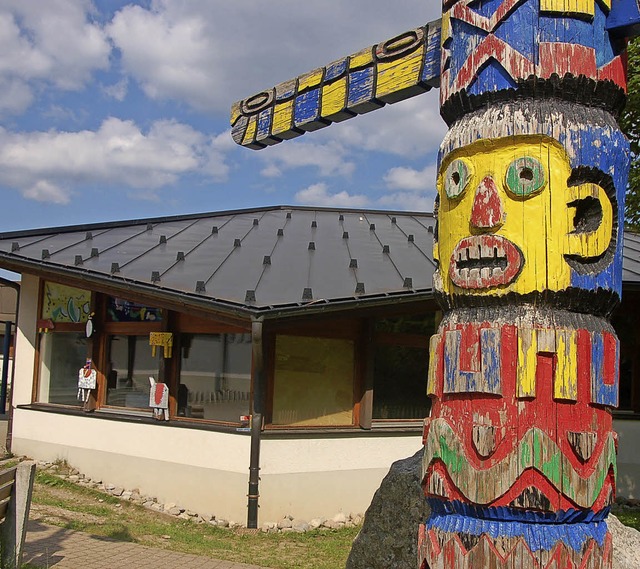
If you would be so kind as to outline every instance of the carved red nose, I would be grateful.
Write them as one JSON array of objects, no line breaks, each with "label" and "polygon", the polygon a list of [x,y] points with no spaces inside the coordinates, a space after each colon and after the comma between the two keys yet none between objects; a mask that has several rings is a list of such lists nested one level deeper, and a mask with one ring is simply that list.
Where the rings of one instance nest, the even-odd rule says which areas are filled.
[{"label": "carved red nose", "polygon": [[472,226],[482,229],[490,229],[498,227],[502,225],[504,221],[504,211],[502,202],[496,185],[493,179],[487,175],[478,186],[475,193],[473,206],[470,219]]}]

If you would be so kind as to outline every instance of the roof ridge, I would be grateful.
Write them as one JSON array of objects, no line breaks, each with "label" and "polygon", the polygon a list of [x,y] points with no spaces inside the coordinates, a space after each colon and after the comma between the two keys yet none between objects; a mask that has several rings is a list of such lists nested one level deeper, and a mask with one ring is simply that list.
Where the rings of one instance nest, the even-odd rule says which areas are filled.
[{"label": "roof ridge", "polygon": [[120,227],[202,219],[261,212],[290,210],[298,211],[338,212],[359,214],[364,213],[391,214],[401,216],[433,216],[432,212],[419,212],[361,208],[350,208],[292,205],[274,205],[270,206],[261,206],[246,208],[164,216],[100,222],[62,226],[55,226],[23,230],[17,230],[6,232],[0,232],[0,240],[21,237],[44,235],[54,233],[58,234]]}]

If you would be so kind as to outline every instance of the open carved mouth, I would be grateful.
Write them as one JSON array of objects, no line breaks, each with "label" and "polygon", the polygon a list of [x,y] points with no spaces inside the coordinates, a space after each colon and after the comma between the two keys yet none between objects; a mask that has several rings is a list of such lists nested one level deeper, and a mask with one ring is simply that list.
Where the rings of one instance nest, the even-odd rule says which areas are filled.
[{"label": "open carved mouth", "polygon": [[523,265],[523,256],[519,248],[506,238],[496,235],[479,235],[464,238],[456,246],[451,257],[449,270],[450,278],[457,287],[469,289],[480,289],[510,284],[518,275]]}]

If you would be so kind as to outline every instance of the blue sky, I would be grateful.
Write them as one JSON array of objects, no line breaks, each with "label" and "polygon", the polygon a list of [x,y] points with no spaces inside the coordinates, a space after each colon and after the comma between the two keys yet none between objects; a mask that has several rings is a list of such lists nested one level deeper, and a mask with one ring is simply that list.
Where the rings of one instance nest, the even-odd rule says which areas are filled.
[{"label": "blue sky", "polygon": [[424,0],[324,0],[315,3],[296,0],[155,0],[136,2],[107,0],[0,0],[0,188],[2,192],[2,231],[280,204],[431,210],[433,204],[436,150],[446,129],[439,115],[436,91],[258,152],[238,147],[231,141],[228,116],[232,102],[439,17],[439,2]]}]

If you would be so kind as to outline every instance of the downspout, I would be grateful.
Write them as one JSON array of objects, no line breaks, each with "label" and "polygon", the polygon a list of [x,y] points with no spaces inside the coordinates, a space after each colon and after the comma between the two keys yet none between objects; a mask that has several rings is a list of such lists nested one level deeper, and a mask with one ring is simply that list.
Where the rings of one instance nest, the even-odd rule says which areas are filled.
[{"label": "downspout", "polygon": [[[12,435],[13,409],[13,404],[12,406],[15,379],[16,351],[17,345],[14,347],[14,357],[12,361],[12,388],[10,393],[10,397],[7,427],[7,432],[5,444],[6,451],[9,455],[11,453]],[[21,288],[19,283],[0,277],[0,284],[14,288],[17,292],[15,316],[16,323],[15,327],[16,343],[17,344],[19,307],[20,305],[20,292]],[[6,396],[8,384],[8,367],[6,363],[9,359],[7,338],[5,338],[4,354],[1,390],[2,390],[3,398],[6,406]],[[10,326],[7,326],[7,330],[10,330]],[[0,411],[4,412],[4,407]]]},{"label": "downspout", "polygon": [[252,317],[253,397],[250,437],[251,436],[249,479],[247,527],[251,529],[257,529],[258,525],[260,453],[262,424],[263,420],[265,384],[265,373],[263,343],[263,317]]}]

